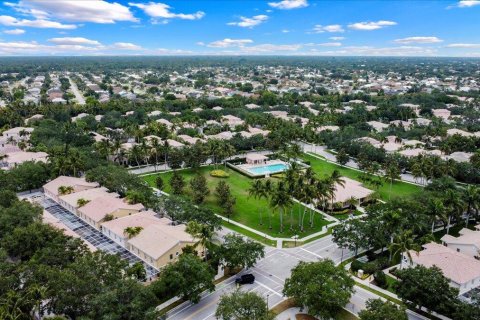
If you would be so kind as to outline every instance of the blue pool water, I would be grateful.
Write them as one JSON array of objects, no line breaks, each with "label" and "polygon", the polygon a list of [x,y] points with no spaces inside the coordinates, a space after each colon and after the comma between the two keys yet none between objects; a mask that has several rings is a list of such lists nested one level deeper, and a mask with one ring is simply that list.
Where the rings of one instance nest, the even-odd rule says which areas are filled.
[{"label": "blue pool water", "polygon": [[255,175],[260,175],[271,174],[275,173],[282,172],[288,169],[288,165],[284,164],[273,164],[269,165],[262,166],[250,168],[247,170]]}]

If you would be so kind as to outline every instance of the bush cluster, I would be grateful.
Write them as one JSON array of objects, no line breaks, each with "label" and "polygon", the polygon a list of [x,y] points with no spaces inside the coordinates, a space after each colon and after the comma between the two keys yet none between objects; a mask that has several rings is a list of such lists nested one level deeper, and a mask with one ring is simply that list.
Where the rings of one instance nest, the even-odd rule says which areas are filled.
[{"label": "bush cluster", "polygon": [[210,174],[212,177],[225,178],[229,177],[229,174],[223,170],[218,169],[216,170],[212,170],[210,173]]}]

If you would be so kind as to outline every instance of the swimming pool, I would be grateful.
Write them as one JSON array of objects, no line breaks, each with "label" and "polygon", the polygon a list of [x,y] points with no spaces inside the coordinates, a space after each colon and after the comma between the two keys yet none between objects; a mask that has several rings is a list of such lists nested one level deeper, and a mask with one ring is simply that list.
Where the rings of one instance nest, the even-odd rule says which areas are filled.
[{"label": "swimming pool", "polygon": [[248,168],[247,170],[251,173],[255,175],[259,175],[272,174],[282,172],[288,169],[288,165],[283,163],[275,164],[273,164],[255,167]]}]

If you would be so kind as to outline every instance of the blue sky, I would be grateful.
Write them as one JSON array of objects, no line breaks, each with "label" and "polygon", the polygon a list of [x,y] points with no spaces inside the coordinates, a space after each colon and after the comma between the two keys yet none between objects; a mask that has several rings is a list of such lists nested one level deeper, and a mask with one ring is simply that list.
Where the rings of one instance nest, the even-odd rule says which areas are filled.
[{"label": "blue sky", "polygon": [[10,0],[0,4],[0,55],[220,55],[248,55],[409,56],[453,56],[480,57],[480,0],[408,1],[354,1],[274,0],[265,1],[255,0],[206,1],[202,0],[128,1],[91,0]]}]

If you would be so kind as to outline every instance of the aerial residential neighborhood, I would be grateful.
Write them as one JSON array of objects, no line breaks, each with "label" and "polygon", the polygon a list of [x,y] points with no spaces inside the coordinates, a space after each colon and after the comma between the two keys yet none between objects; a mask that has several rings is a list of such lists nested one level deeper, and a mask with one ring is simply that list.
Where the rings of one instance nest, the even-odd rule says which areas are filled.
[{"label": "aerial residential neighborhood", "polygon": [[479,30],[480,1],[326,1],[306,0],[228,1],[18,0],[0,3],[0,320],[294,320],[461,320],[480,319],[480,45]]}]

